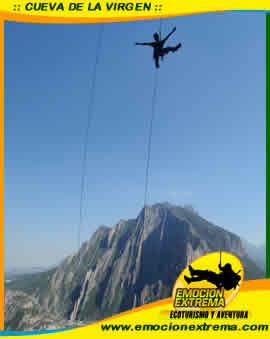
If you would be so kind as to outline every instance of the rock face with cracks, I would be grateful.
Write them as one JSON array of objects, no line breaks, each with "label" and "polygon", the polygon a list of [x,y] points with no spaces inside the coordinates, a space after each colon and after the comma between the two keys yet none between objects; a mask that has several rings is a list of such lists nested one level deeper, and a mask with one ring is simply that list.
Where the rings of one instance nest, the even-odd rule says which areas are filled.
[{"label": "rock face with cracks", "polygon": [[245,270],[245,279],[255,279],[263,277],[263,273],[248,257],[238,236],[223,229],[205,220],[192,210],[164,203],[146,207],[140,213],[136,219],[122,220],[112,228],[102,226],[93,235],[90,240],[84,243],[78,253],[66,259],[60,266],[49,272],[33,275],[31,279],[8,283],[9,289],[20,290],[29,295],[37,301],[45,311],[73,321],[92,321],[104,318],[123,311],[170,296],[176,279],[181,272],[187,265],[200,256],[210,252],[223,250],[237,255],[243,263]]},{"label": "rock face with cracks", "polygon": [[65,319],[56,314],[51,313],[46,311],[39,303],[37,299],[26,294],[20,291],[16,291],[8,290],[5,294],[5,330],[27,331],[28,330],[47,330],[67,328],[75,327],[81,324],[74,322],[70,320]]}]

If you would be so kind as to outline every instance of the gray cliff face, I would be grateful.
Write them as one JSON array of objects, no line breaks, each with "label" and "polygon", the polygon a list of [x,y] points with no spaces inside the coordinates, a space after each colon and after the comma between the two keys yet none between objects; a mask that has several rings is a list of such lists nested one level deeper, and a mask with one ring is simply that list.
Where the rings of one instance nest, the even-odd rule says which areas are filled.
[{"label": "gray cliff face", "polygon": [[[89,241],[85,242],[77,254],[68,258],[57,268],[47,274],[46,282],[41,285],[32,281],[31,293],[47,311],[55,313],[73,321],[78,320],[86,321],[100,319],[130,309],[134,307],[170,296],[175,280],[184,268],[195,259],[202,255],[210,252],[223,250],[237,255],[242,261],[245,267],[246,279],[254,279],[263,277],[262,272],[249,260],[238,236],[208,222],[197,214],[187,209],[166,204],[157,204],[143,209],[136,219],[126,221],[122,220],[113,228],[102,227],[97,230]],[[13,289],[18,288],[19,282],[12,287]]]},{"label": "gray cliff face", "polygon": [[8,290],[5,294],[5,330],[25,330],[47,330],[59,328],[69,328],[81,325],[72,321],[60,317],[59,315],[48,312],[40,305],[37,299],[22,292],[18,291],[12,291]]}]

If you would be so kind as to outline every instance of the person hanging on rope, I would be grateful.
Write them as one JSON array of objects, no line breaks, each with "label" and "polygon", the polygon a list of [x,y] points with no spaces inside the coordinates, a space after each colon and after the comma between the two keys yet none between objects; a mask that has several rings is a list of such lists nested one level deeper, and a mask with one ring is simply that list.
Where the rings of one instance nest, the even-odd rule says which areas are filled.
[{"label": "person hanging on rope", "polygon": [[158,68],[160,67],[159,63],[159,59],[161,56],[162,60],[164,56],[170,52],[175,52],[181,47],[181,43],[178,44],[174,47],[165,47],[164,49],[164,45],[168,38],[176,31],[176,27],[174,27],[172,31],[163,39],[162,40],[160,36],[158,33],[154,33],[153,37],[155,41],[147,43],[135,43],[135,45],[149,46],[153,47],[153,57],[155,61],[155,65],[157,69]]},{"label": "person hanging on rope", "polygon": [[229,290],[233,288],[235,289],[239,284],[241,277],[238,273],[234,272],[230,263],[226,263],[224,266],[218,265],[219,268],[221,272],[219,274],[212,271],[206,270],[200,270],[194,269],[190,264],[189,269],[191,276],[191,277],[184,276],[185,281],[189,284],[193,282],[195,282],[205,280],[213,284],[220,290],[223,286],[225,290]]}]

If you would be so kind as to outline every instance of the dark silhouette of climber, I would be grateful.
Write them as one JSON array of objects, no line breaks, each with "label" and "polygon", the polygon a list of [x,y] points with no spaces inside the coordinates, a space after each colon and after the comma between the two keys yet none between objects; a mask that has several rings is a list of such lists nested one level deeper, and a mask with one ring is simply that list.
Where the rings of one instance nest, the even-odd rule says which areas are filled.
[{"label": "dark silhouette of climber", "polygon": [[185,281],[189,284],[193,282],[205,280],[213,284],[220,290],[223,286],[225,290],[229,290],[233,288],[235,289],[239,284],[240,279],[241,281],[241,276],[237,273],[232,270],[232,265],[228,263],[223,266],[222,267],[220,263],[218,266],[221,272],[219,274],[212,271],[206,270],[199,270],[193,269],[191,265],[189,267],[191,277],[184,276]]},{"label": "dark silhouette of climber", "polygon": [[149,46],[153,47],[154,51],[153,52],[153,57],[155,61],[155,65],[157,69],[158,68],[160,67],[159,63],[159,59],[161,56],[162,60],[164,56],[170,52],[175,52],[181,47],[181,43],[178,44],[174,47],[163,47],[168,38],[176,31],[176,27],[174,27],[172,31],[163,39],[162,40],[158,33],[154,33],[154,35],[153,36],[155,41],[154,42],[144,43],[134,43],[137,45]]}]

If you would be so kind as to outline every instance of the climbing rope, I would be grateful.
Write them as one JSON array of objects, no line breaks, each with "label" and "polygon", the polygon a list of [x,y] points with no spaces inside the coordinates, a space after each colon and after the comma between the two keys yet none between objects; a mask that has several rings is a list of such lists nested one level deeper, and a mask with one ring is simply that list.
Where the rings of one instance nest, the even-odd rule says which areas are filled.
[{"label": "climbing rope", "polygon": [[[93,72],[91,84],[89,104],[88,111],[88,115],[86,129],[83,146],[82,174],[81,178],[80,193],[80,211],[79,215],[78,236],[78,249],[80,249],[81,243],[81,229],[83,221],[83,208],[85,197],[85,183],[87,167],[88,142],[92,120],[93,114],[96,81],[97,75],[97,68],[99,61],[101,49],[104,26],[105,25],[101,24],[98,36],[97,42],[96,57]],[[156,68],[154,78],[154,84],[151,107],[151,112],[147,148],[147,156],[145,178],[144,201],[144,221],[145,223],[146,208],[148,197],[149,175],[152,143],[153,125],[155,114],[157,97],[158,81],[158,70]],[[162,27],[162,19],[160,19],[159,24],[159,33],[161,39]]]},{"label": "climbing rope", "polygon": [[159,26],[159,30],[160,40],[162,40],[162,19],[160,19]]},{"label": "climbing rope", "polygon": [[155,116],[156,101],[158,84],[158,69],[155,70],[154,83],[154,88],[153,90],[151,110],[150,124],[148,137],[147,154],[146,170],[145,175],[145,181],[144,200],[144,206],[146,206],[147,202],[148,195],[149,177],[150,162],[151,152],[152,140],[153,128],[153,124]]},{"label": "climbing rope", "polygon": [[87,121],[84,139],[83,144],[83,150],[82,169],[80,189],[80,201],[79,214],[78,237],[78,251],[81,246],[81,229],[83,221],[83,209],[85,197],[85,184],[87,168],[87,159],[89,138],[91,126],[92,125],[93,113],[95,94],[96,81],[97,75],[97,70],[100,57],[102,41],[104,29],[104,24],[101,24],[99,29],[97,41],[96,56],[90,86],[90,95],[88,107]]},{"label": "climbing rope", "polygon": [[[144,224],[145,222],[146,212],[146,208],[148,197],[149,176],[150,164],[151,152],[152,144],[153,124],[155,116],[156,105],[157,99],[158,79],[158,70],[156,67],[155,71],[154,80],[154,85],[152,98],[151,109],[150,123],[149,130],[148,138],[147,153],[146,169],[145,176],[144,200]],[[160,37],[161,39],[162,20],[163,19],[160,19],[159,26],[159,31]]]}]

